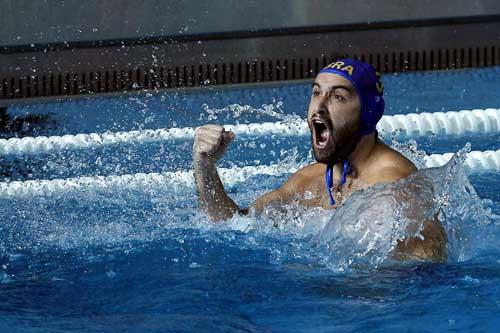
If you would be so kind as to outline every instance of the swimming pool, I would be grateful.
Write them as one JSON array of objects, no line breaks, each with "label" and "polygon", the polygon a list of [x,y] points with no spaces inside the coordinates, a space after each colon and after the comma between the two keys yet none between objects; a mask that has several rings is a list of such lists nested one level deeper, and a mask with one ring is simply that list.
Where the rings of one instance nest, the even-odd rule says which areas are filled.
[{"label": "swimming pool", "polygon": [[[421,161],[430,165],[442,164],[443,154],[456,151],[470,141],[474,152],[494,151],[470,156],[467,172],[477,194],[454,208],[458,211],[473,211],[463,223],[459,248],[446,264],[396,263],[339,265],[339,257],[316,246],[311,220],[325,218],[312,212],[289,218],[293,222],[274,227],[251,218],[236,218],[228,223],[212,224],[198,212],[190,168],[193,127],[209,121],[238,126],[239,135],[221,165],[227,190],[243,206],[257,196],[279,185],[297,167],[310,161],[309,138],[300,125],[306,109],[310,82],[182,91],[147,92],[143,94],[13,106],[8,109],[10,116],[42,115],[46,122],[36,128],[25,128],[25,134],[58,136],[51,138],[0,140],[2,179],[0,186],[0,259],[2,265],[0,275],[0,329],[11,332],[77,331],[131,331],[140,332],[189,331],[274,332],[423,330],[494,331],[499,322],[500,298],[500,175],[494,154],[499,148],[500,68],[385,75],[387,116],[430,113],[412,132],[393,135],[399,142],[415,141],[401,149],[418,159],[418,153],[439,154]],[[437,113],[442,112],[479,109],[476,113]],[[387,129],[398,118],[386,118]],[[391,133],[383,133],[386,141],[391,141]],[[436,134],[427,133],[435,126]]]}]

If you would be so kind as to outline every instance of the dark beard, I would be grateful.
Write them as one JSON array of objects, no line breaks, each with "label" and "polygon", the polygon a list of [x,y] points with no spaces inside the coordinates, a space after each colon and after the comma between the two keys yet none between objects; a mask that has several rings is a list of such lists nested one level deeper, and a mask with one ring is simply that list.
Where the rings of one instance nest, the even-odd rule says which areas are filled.
[{"label": "dark beard", "polygon": [[[313,152],[317,162],[329,165],[334,165],[346,159],[355,149],[360,139],[359,130],[359,125],[351,124],[346,124],[340,128],[331,130],[330,134],[330,138],[325,148],[321,150],[317,150],[313,145]],[[311,142],[314,140],[311,132]]]}]

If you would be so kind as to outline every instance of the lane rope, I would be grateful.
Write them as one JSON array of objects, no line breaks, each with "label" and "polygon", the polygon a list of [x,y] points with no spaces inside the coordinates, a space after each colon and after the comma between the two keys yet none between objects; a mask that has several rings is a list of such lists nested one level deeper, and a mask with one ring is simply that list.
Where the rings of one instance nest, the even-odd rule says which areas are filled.
[{"label": "lane rope", "polygon": [[[0,197],[45,196],[72,190],[99,191],[111,190],[115,192],[122,190],[155,188],[159,186],[168,187],[170,193],[174,193],[185,188],[194,186],[194,178],[192,170],[181,170],[181,171],[158,173],[141,173],[116,176],[103,176],[48,180],[39,180],[0,182]],[[261,166],[249,166],[228,169],[218,168],[222,180],[226,186],[232,186],[246,181],[255,175],[278,176],[292,173],[302,168],[305,164],[274,164]],[[464,165],[467,172],[476,173],[491,171],[500,171],[500,150],[495,151],[473,151],[468,154]],[[427,155],[425,159],[426,167],[432,167],[442,166],[452,157],[453,153]]]},{"label": "lane rope", "polygon": [[[4,139],[0,139],[0,155],[36,154],[71,149],[85,149],[115,144],[132,143],[136,144],[163,141],[193,139],[195,128],[186,127],[184,128],[176,128],[107,133],[97,133],[44,137],[45,136]],[[443,135],[459,135],[467,133],[483,133],[500,132],[500,109],[489,108],[482,110],[478,109],[470,111],[466,110],[456,112],[412,113],[403,115],[383,116],[377,127],[379,133],[383,136],[399,131],[407,137],[416,137],[430,134]],[[306,122],[302,118],[287,122],[270,122],[234,125],[226,125],[225,128],[234,132],[239,136],[254,137],[275,135],[282,136],[309,136],[309,130]]]}]

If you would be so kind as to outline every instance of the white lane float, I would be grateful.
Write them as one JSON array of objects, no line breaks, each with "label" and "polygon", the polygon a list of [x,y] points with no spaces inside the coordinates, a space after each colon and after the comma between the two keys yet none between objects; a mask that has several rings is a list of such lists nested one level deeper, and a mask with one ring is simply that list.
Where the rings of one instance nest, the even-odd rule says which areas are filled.
[{"label": "white lane float", "polygon": [[[85,149],[107,145],[129,143],[143,143],[165,141],[193,139],[195,128],[190,127],[176,128],[122,132],[97,133],[44,137],[45,136],[4,139],[0,139],[0,155],[36,154],[71,149]],[[381,135],[387,135],[396,131],[400,132],[408,137],[416,137],[430,134],[443,135],[458,135],[468,133],[485,133],[500,132],[500,109],[491,109],[478,109],[470,111],[466,110],[456,112],[412,113],[403,115],[383,116],[377,127]],[[224,126],[239,136],[255,137],[275,135],[282,136],[304,136],[309,135],[309,130],[306,122],[302,118],[285,122],[270,122],[234,125]]]},{"label": "white lane float", "polygon": [[[168,186],[169,191],[173,192],[194,186],[194,178],[191,170],[157,173],[141,173],[116,176],[106,176],[84,177],[65,179],[0,182],[0,198],[8,197],[41,196],[50,195],[72,190],[99,191],[110,189],[114,191],[133,189],[144,189]],[[278,176],[295,172],[305,165],[302,164],[275,164],[259,166],[249,166],[228,169],[218,168],[223,181],[228,187],[246,181],[250,178],[257,175]],[[473,151],[468,153],[464,166],[468,173],[475,173],[500,171],[500,150],[495,151]],[[427,155],[424,159],[427,167],[435,167],[444,165],[454,155],[452,153]]]}]

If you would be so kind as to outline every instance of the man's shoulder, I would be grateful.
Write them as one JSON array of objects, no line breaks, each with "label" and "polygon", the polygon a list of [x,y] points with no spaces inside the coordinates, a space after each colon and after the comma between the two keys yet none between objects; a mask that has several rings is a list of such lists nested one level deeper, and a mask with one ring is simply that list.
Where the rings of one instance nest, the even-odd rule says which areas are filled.
[{"label": "man's shoulder", "polygon": [[323,176],[326,170],[326,165],[321,163],[312,163],[300,169],[290,176],[288,181],[292,184],[299,186],[303,186],[308,184],[312,181],[317,179]]},{"label": "man's shoulder", "polygon": [[417,170],[414,164],[408,159],[400,153],[387,146],[385,146],[378,154],[371,173],[371,179],[373,184],[378,183],[395,181],[407,177]]}]

